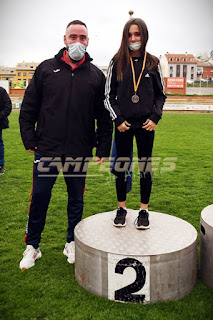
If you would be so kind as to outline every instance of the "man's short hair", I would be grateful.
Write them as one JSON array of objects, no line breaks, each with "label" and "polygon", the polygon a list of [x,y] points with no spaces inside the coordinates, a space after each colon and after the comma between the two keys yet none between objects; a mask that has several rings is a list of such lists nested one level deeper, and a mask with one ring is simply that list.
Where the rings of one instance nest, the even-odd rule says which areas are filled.
[{"label": "man's short hair", "polygon": [[67,29],[70,25],[74,25],[78,24],[83,25],[87,28],[86,24],[83,22],[79,20],[74,20],[70,22],[67,26]]}]

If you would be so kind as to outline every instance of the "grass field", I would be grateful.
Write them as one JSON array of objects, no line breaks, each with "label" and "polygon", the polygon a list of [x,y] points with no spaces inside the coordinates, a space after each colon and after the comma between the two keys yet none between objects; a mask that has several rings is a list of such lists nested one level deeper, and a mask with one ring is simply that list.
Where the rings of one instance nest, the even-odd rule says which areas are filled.
[{"label": "grass field", "polygon": [[[66,258],[62,253],[66,239],[67,218],[66,213],[67,197],[65,184],[62,177],[58,178],[54,188],[40,247],[43,255],[33,268],[23,271],[19,269],[19,263],[25,248],[24,235],[30,198],[33,156],[24,149],[20,137],[18,123],[18,111],[13,111],[10,116],[10,129],[3,131],[6,153],[5,175],[0,176],[0,219],[1,223],[0,244],[0,319],[17,320],[66,320],[180,320],[213,320],[213,292],[200,281],[198,271],[198,279],[195,287],[191,293],[178,301],[171,301],[145,305],[114,302],[98,296],[93,295],[81,288],[75,279],[74,272],[74,266],[67,263]],[[203,208],[212,203],[213,187],[213,163],[212,159],[213,151],[213,114],[165,114],[159,124],[156,133],[153,157],[154,157],[153,188],[150,204],[150,210],[162,212],[173,215],[186,220],[194,226],[198,232],[198,267],[199,260],[200,214]],[[93,178],[88,176],[86,186],[84,214],[83,218],[98,213],[114,210],[116,206],[116,197],[113,176],[106,171],[101,170],[102,176]],[[139,209],[139,187],[137,171],[133,173],[133,189],[128,196],[128,208]],[[91,166],[89,173],[100,174],[100,166]],[[167,163],[173,162],[173,168]],[[165,170],[171,168],[170,172]]]}]

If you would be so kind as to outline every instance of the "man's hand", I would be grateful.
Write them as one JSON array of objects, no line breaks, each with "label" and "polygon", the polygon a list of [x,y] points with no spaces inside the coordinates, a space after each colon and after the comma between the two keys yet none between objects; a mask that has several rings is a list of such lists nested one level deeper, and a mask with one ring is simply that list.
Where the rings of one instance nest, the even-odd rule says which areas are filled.
[{"label": "man's hand", "polygon": [[142,128],[147,130],[148,131],[154,131],[157,125],[151,120],[149,119],[147,119],[145,123],[144,122]]},{"label": "man's hand", "polygon": [[28,152],[32,153],[36,153],[35,152],[37,149],[37,147],[32,148],[34,149],[28,149]]},{"label": "man's hand", "polygon": [[125,131],[130,129],[131,124],[130,124],[126,121],[125,120],[122,124],[117,127],[117,129],[121,132],[125,132]]},{"label": "man's hand", "polygon": [[105,159],[104,157],[100,158],[97,156],[95,158],[95,162],[98,163],[102,163],[106,160]]}]

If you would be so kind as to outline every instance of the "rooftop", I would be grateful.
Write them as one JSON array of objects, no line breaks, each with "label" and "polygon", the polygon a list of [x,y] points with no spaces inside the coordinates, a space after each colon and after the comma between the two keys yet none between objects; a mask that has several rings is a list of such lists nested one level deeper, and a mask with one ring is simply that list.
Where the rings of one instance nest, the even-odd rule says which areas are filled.
[{"label": "rooftop", "polygon": [[16,73],[16,68],[10,67],[8,67],[0,66],[0,74],[5,75],[15,75]]},{"label": "rooftop", "polygon": [[39,63],[33,62],[25,62],[23,61],[22,63],[18,63],[16,66],[16,70],[31,70],[29,69],[35,70]]},{"label": "rooftop", "polygon": [[213,69],[213,64],[207,61],[198,61],[198,62],[197,66],[200,67],[212,67]]},{"label": "rooftop", "polygon": [[180,54],[172,54],[166,53],[165,56],[169,64],[170,63],[184,63],[197,64],[198,61],[196,59],[192,54],[186,54],[188,53]]}]

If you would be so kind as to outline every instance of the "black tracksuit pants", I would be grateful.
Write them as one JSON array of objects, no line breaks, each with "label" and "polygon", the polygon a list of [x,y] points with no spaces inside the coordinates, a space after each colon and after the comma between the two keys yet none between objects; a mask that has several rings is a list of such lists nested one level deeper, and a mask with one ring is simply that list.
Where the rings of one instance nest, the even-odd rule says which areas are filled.
[{"label": "black tracksuit pants", "polygon": [[[138,152],[138,159],[140,175],[140,185],[141,203],[148,204],[151,192],[152,183],[151,160],[152,151],[154,139],[154,131],[148,131],[139,127],[140,128],[131,128],[124,132],[120,132],[116,127],[115,132],[115,140],[117,156],[117,161],[119,161],[119,158],[124,158],[123,163],[123,167],[125,166],[125,159],[130,159],[132,150],[133,141],[134,135],[136,139],[137,148]],[[122,168],[120,165],[119,168],[119,172],[115,170],[116,180],[117,201],[122,202],[126,200],[127,181],[126,176],[127,176],[127,172],[120,170]]]},{"label": "black tracksuit pants", "polygon": [[[65,157],[59,157],[55,158],[49,157],[45,157],[38,153],[35,153],[33,172],[33,185],[31,203],[30,205],[25,239],[26,244],[32,245],[36,248],[38,247],[41,239],[41,234],[45,225],[46,216],[51,196],[52,189],[56,181],[61,166],[64,166],[66,159]],[[64,177],[67,187],[68,198],[67,211],[68,220],[67,237],[67,242],[70,242],[74,240],[74,229],[77,223],[81,221],[83,210],[83,196],[86,176],[86,172],[82,172],[83,160],[80,170],[75,170],[75,166],[70,165],[65,173],[63,172]],[[62,214],[60,211],[58,214]]]}]

